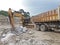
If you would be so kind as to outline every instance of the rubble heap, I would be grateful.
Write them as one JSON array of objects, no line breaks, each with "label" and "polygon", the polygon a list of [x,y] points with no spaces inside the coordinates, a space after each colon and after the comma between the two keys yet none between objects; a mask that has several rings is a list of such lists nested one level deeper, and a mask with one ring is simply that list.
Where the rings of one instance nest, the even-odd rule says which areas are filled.
[{"label": "rubble heap", "polygon": [[[0,30],[0,45],[50,45],[50,41],[49,40],[46,40],[44,41],[44,40],[40,40],[36,38],[33,34],[34,34],[34,31],[31,30],[28,30],[26,27],[23,27],[21,26],[16,28],[16,30],[14,31],[14,33],[11,33],[11,29],[2,29],[2,30]],[[16,32],[15,32],[16,31]]]}]

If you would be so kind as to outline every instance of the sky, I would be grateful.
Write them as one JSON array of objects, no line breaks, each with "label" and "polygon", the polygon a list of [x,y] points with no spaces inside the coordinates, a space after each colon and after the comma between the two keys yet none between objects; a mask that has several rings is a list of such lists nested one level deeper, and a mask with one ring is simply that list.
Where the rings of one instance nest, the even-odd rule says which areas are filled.
[{"label": "sky", "polygon": [[16,10],[23,9],[27,12],[30,12],[30,16],[33,16],[39,14],[43,12],[45,12],[49,10],[57,8],[60,4],[60,0],[0,0],[0,10],[6,10],[6,12],[9,8],[13,8],[11,9],[18,11]]}]

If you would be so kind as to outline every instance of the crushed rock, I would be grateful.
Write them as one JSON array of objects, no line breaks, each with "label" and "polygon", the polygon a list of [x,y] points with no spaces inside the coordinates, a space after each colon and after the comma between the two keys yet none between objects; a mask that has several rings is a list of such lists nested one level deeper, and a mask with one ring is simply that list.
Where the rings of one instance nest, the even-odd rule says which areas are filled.
[{"label": "crushed rock", "polygon": [[[11,33],[11,29],[1,29],[0,32],[0,45],[55,45],[55,42],[54,40],[52,40],[42,39],[44,40],[36,38],[37,37],[33,35],[35,32],[31,30],[29,30],[25,27],[19,26],[21,27],[16,27],[16,31],[18,32],[13,31],[16,33]],[[58,41],[56,42],[56,43],[60,42]],[[56,44],[56,45],[57,45],[58,44]],[[60,44],[60,43],[59,43],[59,44]]]}]

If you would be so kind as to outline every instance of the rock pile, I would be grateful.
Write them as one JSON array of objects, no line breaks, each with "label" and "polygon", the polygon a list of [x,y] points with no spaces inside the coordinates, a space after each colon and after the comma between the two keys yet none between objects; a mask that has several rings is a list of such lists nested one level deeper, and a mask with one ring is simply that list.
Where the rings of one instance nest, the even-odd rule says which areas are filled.
[{"label": "rock pile", "polygon": [[[29,30],[26,27],[23,27],[21,26],[16,28],[16,30],[14,31],[14,33],[11,33],[11,30],[10,29],[4,29],[4,30],[2,29],[2,30],[0,30],[0,34],[2,34],[0,35],[1,38],[0,38],[0,45],[50,45],[50,41],[49,40],[40,40],[35,37],[35,36],[33,35],[34,33],[33,31]],[[15,31],[16,31],[16,32]],[[51,43],[52,43],[52,42]]]}]

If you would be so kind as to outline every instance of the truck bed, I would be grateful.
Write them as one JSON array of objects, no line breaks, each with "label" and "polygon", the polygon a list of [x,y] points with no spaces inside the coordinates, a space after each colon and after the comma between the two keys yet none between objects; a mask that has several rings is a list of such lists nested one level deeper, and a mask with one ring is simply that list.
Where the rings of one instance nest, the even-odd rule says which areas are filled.
[{"label": "truck bed", "polygon": [[32,18],[33,22],[45,22],[56,21],[60,21],[60,7],[56,8],[56,9],[45,12],[32,17],[31,20]]}]

